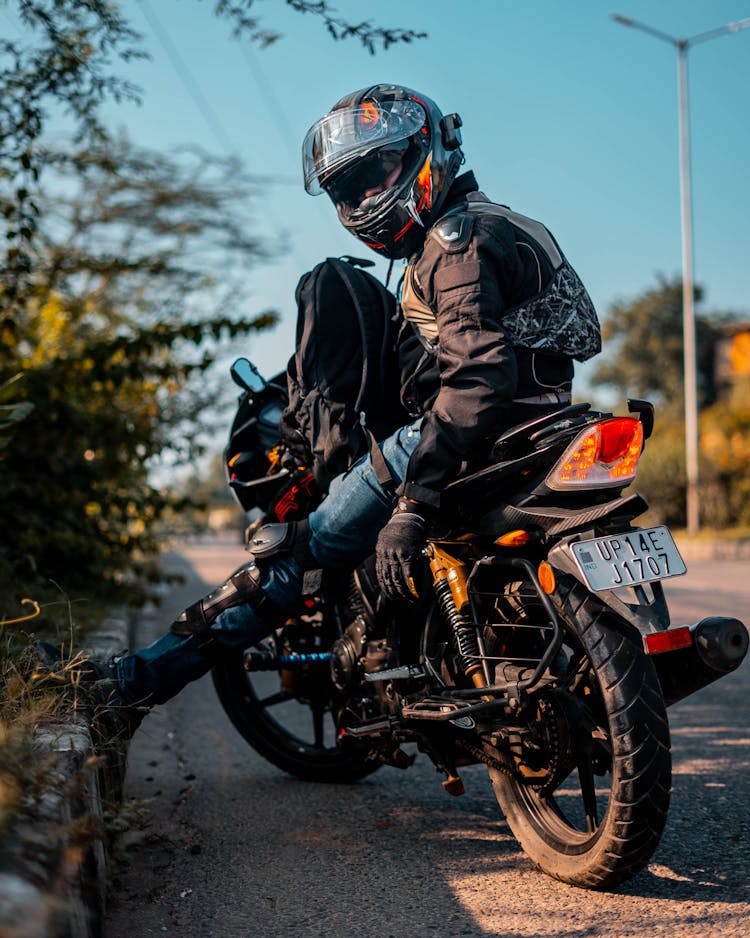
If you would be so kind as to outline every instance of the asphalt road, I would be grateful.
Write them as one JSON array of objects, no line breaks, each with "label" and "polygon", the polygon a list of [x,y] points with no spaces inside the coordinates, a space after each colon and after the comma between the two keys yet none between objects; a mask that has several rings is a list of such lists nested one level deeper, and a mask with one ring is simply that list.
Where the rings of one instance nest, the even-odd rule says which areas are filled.
[{"label": "asphalt road", "polygon": [[[142,938],[173,933],[188,938],[350,938],[497,935],[530,938],[693,936],[750,936],[750,705],[750,663],[738,672],[671,709],[675,788],[666,834],[649,867],[614,893],[592,893],[565,886],[543,875],[525,858],[505,825],[482,766],[462,770],[467,792],[462,798],[450,798],[424,755],[407,772],[386,767],[356,786],[324,786],[296,781],[264,761],[245,744],[221,710],[208,677],[185,689],[180,696],[148,717],[132,744],[119,850],[104,938]],[[668,586],[673,623],[692,622],[709,613],[735,615],[750,623],[750,564],[734,561],[689,563],[689,573]],[[168,594],[159,613],[143,616],[141,641],[151,640],[181,610],[245,559],[240,547],[205,546],[169,558],[170,568],[188,574],[189,582]]]}]

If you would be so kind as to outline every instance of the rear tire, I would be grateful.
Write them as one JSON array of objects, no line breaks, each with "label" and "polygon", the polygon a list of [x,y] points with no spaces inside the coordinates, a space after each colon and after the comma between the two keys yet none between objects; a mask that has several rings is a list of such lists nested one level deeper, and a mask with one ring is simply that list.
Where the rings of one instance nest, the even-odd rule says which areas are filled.
[{"label": "rear tire", "polygon": [[643,649],[640,633],[576,584],[554,597],[566,633],[565,648],[579,660],[581,677],[568,680],[568,692],[574,701],[575,720],[570,721],[567,765],[551,791],[536,790],[517,775],[511,776],[490,768],[494,791],[512,831],[530,859],[551,876],[569,884],[590,889],[607,889],[634,875],[646,865],[660,841],[668,812],[671,782],[670,738],[665,705],[655,669]]}]

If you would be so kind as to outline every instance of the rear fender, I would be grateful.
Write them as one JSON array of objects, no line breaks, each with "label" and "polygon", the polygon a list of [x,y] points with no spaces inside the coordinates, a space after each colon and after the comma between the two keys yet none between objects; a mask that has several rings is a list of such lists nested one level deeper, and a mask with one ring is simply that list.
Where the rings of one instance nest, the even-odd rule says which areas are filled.
[{"label": "rear fender", "polygon": [[588,586],[573,556],[570,546],[573,542],[595,536],[593,531],[566,537],[556,543],[548,553],[547,560],[555,571],[573,576],[592,595],[618,615],[642,632],[666,630],[670,624],[670,616],[661,582],[657,581],[623,589],[592,592]]}]

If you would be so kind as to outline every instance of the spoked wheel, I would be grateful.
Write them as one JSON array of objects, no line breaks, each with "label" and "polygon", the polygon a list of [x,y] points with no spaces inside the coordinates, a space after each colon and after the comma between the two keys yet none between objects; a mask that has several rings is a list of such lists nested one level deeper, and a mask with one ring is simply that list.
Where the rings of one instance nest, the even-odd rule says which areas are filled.
[{"label": "spoked wheel", "polygon": [[[277,657],[277,638],[270,637],[250,652],[250,670],[245,669],[243,652],[238,652],[225,658],[214,667],[212,675],[221,704],[237,730],[256,751],[279,768],[303,780],[322,782],[350,783],[358,780],[378,769],[379,763],[366,759],[357,752],[343,751],[337,747],[331,707],[332,688],[327,661],[311,664],[300,670],[268,670],[263,667],[263,660],[272,661]],[[253,659],[258,662],[258,670],[253,670]]]},{"label": "spoked wheel", "polygon": [[557,609],[567,632],[564,648],[570,663],[558,689],[554,691],[537,719],[546,726],[549,759],[545,772],[523,774],[522,767],[506,773],[490,768],[494,790],[512,831],[528,856],[545,872],[562,881],[585,888],[606,889],[630,877],[644,867],[658,845],[666,820],[670,797],[671,769],[669,730],[662,693],[653,665],[643,651],[640,635],[633,628],[590,596],[582,587],[574,586]]}]

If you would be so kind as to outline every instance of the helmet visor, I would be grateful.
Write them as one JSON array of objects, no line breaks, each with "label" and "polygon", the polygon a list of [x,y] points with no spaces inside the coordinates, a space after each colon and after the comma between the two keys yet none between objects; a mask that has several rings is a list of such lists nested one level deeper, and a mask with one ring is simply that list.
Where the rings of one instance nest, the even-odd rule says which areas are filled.
[{"label": "helmet visor", "polygon": [[357,207],[367,198],[389,189],[399,181],[403,168],[404,158],[409,146],[405,141],[392,148],[371,152],[357,159],[353,166],[343,168],[325,183],[325,189],[334,203],[339,206]]},{"label": "helmet visor", "polygon": [[404,149],[403,143],[424,125],[426,118],[423,108],[413,100],[390,102],[386,105],[365,101],[361,106],[345,108],[331,112],[311,127],[303,143],[303,168],[305,189],[312,195],[320,194],[326,186],[326,181],[342,168],[353,163],[373,150],[383,151]]}]

